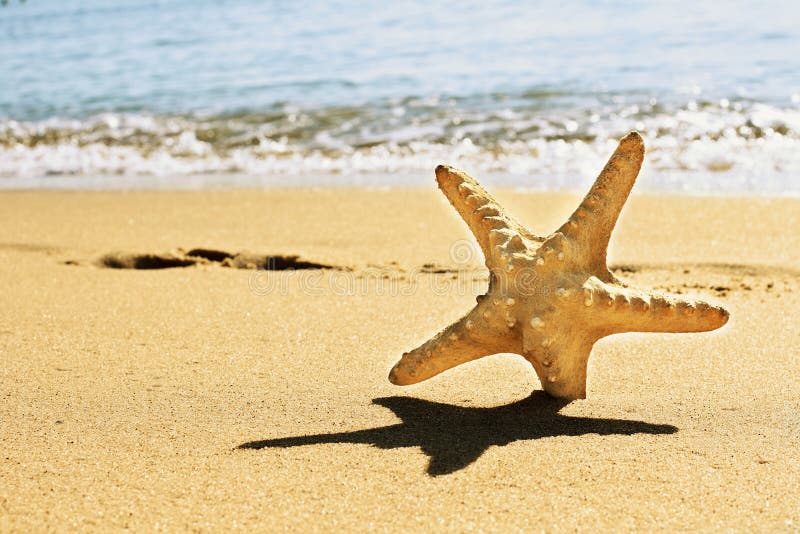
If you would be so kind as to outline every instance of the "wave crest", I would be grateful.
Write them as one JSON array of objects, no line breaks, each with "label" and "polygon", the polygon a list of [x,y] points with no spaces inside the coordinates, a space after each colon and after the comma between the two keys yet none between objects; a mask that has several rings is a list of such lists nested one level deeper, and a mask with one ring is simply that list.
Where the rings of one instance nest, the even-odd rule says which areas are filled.
[{"label": "wave crest", "polygon": [[595,174],[619,137],[633,128],[641,131],[648,141],[648,166],[659,172],[726,173],[748,177],[759,173],[800,175],[800,109],[747,102],[692,102],[671,108],[649,99],[646,103],[600,102],[591,107],[572,108],[537,104],[516,105],[498,97],[489,105],[471,107],[458,100],[408,99],[369,106],[303,110],[287,106],[264,113],[230,113],[214,115],[158,115],[109,112],[84,119],[50,119],[36,122],[0,121],[0,176],[99,175],[150,175],[157,176],[226,173],[280,175],[427,172],[438,163],[449,162],[480,172],[558,176]]}]

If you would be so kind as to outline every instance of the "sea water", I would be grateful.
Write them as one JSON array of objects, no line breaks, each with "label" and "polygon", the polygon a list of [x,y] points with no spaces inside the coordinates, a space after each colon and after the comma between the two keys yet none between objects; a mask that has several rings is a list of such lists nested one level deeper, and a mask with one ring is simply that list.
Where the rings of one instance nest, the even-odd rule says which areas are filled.
[{"label": "sea water", "polygon": [[9,0],[0,9],[0,187],[204,187],[216,185],[346,185],[395,186],[429,184],[435,164],[449,162],[495,184],[545,190],[583,188],[598,172],[620,136],[635,128],[644,135],[649,151],[638,189],[696,193],[800,195],[800,3],[781,1],[636,2],[632,1],[517,2],[505,1],[294,2],[243,0]]}]

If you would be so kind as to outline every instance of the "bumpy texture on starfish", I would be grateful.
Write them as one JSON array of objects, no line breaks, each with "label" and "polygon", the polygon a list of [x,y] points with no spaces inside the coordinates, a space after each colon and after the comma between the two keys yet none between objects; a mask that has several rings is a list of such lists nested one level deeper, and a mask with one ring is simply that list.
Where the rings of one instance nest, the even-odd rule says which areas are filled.
[{"label": "bumpy texture on starfish", "polygon": [[453,367],[491,354],[507,352],[521,354],[532,364],[546,392],[555,397],[568,399],[585,398],[588,361],[593,344],[602,337],[621,332],[697,332],[713,330],[727,323],[728,311],[705,302],[629,288],[612,274],[607,267],[606,254],[610,235],[637,176],[644,157],[644,145],[640,134],[633,132],[624,137],[584,200],[563,226],[547,238],[534,235],[505,213],[492,197],[469,175],[447,166],[437,166],[436,177],[440,188],[468,225],[478,241],[490,272],[488,293],[477,297],[477,306],[464,317],[416,349],[405,354],[390,372],[389,379],[395,385],[409,385],[425,380]]}]

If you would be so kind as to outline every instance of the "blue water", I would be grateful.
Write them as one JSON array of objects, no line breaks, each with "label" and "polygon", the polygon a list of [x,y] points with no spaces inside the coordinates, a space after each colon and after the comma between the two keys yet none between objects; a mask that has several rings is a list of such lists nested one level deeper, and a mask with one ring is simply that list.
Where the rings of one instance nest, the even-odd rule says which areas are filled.
[{"label": "blue water", "polygon": [[559,186],[558,177],[594,172],[616,137],[633,128],[643,131],[654,156],[652,170],[662,188],[688,190],[725,188],[736,191],[768,186],[771,192],[800,191],[800,3],[699,1],[680,6],[672,2],[577,1],[548,3],[407,1],[381,4],[364,2],[263,2],[252,0],[79,1],[11,0],[0,11],[0,175],[6,181],[22,177],[72,175],[178,176],[209,173],[302,176],[336,174],[345,182],[357,174],[419,173],[444,159],[476,170],[501,175],[537,174],[554,177],[544,184]]}]

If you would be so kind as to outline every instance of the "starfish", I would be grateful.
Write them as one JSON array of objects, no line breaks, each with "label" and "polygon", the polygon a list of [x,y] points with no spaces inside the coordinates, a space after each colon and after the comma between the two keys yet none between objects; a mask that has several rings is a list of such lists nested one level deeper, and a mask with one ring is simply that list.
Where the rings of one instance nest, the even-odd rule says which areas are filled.
[{"label": "starfish", "polygon": [[606,258],[610,236],[644,159],[644,143],[639,133],[631,132],[620,141],[618,147],[577,209],[561,227],[546,238],[533,234],[506,213],[496,201],[472,178],[462,171],[441,164],[435,171],[439,187],[468,225],[480,245],[490,276],[488,291],[477,298],[477,305],[465,316],[417,348],[404,354],[388,375],[391,383],[398,385],[408,385],[420,382],[461,364],[496,353],[518,353],[530,362],[548,395],[564,399],[586,398],[587,362],[594,343],[602,337],[621,332],[701,332],[717,329],[727,322],[728,312],[721,307],[673,295],[659,294],[629,287],[610,272]]}]

